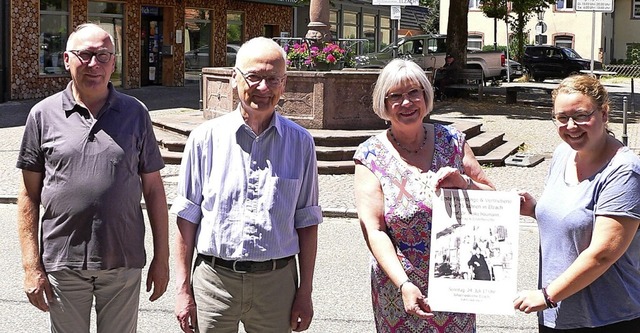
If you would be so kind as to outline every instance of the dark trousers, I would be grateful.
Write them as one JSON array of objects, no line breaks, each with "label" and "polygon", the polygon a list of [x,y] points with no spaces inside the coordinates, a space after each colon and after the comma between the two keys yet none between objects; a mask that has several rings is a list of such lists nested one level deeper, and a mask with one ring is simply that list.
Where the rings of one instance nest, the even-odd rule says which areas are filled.
[{"label": "dark trousers", "polygon": [[592,328],[561,329],[554,329],[539,325],[539,332],[542,333],[640,333],[640,317],[632,320],[620,322],[604,326]]}]

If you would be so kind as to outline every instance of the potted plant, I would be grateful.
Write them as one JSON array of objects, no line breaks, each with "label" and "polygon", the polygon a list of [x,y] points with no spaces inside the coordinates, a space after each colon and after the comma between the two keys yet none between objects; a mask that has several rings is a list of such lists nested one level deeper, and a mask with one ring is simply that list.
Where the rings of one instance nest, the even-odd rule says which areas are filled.
[{"label": "potted plant", "polygon": [[300,70],[321,70],[342,69],[345,65],[349,63],[351,57],[349,52],[345,49],[341,47],[336,43],[324,43],[322,47],[316,46],[310,46],[305,42],[295,43],[290,46],[285,44],[285,50],[287,53],[287,66]]}]

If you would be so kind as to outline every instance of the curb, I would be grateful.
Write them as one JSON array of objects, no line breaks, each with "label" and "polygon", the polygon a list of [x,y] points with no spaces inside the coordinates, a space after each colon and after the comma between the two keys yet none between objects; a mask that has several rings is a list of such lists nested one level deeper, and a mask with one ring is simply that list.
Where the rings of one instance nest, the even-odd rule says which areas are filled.
[{"label": "curb", "polygon": [[[357,218],[357,213],[355,209],[347,208],[340,209],[336,208],[328,208],[322,210],[323,217],[332,218]],[[0,195],[0,204],[17,204],[17,197],[9,195]],[[142,209],[146,209],[146,205],[143,200],[141,203]],[[170,209],[171,207],[171,203],[168,203],[167,208]]]}]

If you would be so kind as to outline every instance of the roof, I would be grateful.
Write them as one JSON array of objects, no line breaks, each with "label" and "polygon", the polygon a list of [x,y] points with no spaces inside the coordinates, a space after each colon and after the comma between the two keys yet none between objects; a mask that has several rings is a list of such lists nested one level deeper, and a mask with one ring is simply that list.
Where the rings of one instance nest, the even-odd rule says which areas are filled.
[{"label": "roof", "polygon": [[400,29],[406,29],[422,31],[422,27],[427,24],[427,17],[429,14],[429,9],[425,7],[411,6],[407,6],[402,8],[400,23]]}]

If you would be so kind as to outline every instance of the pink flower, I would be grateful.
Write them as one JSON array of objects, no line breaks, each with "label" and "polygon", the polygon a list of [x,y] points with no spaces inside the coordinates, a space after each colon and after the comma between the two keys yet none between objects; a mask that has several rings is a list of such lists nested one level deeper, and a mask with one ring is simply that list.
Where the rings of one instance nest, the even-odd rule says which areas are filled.
[{"label": "pink flower", "polygon": [[328,54],[330,55],[327,55],[327,60],[328,62],[334,64],[332,63],[336,63],[337,59],[331,54]]}]

